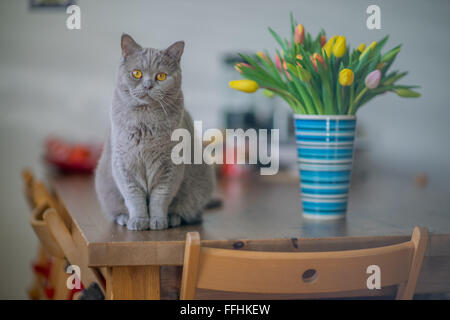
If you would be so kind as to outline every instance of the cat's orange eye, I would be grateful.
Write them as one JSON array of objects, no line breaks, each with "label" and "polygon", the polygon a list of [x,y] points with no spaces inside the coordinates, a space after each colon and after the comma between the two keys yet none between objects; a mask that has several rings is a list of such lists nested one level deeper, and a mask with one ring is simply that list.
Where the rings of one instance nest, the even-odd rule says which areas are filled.
[{"label": "cat's orange eye", "polygon": [[136,69],[137,70],[133,70],[132,72],[132,76],[136,79],[141,79],[142,77],[142,73],[141,71]]},{"label": "cat's orange eye", "polygon": [[158,73],[156,76],[156,80],[160,81],[164,81],[166,79],[167,75],[164,73]]}]

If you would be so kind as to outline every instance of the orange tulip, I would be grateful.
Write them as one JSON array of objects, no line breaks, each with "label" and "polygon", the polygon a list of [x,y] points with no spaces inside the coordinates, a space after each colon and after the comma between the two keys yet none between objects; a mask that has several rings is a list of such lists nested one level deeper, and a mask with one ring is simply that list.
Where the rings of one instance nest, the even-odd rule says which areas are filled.
[{"label": "orange tulip", "polygon": [[325,69],[326,67],[326,65],[324,61],[322,56],[316,53],[315,52],[311,58],[311,60],[313,64],[315,70],[318,71],[317,62],[317,60],[322,64]]},{"label": "orange tulip", "polygon": [[[296,57],[297,60],[303,60],[303,58],[301,54],[298,54]],[[297,65],[302,68],[302,64],[301,66],[300,62],[297,61]]]},{"label": "orange tulip", "polygon": [[297,44],[302,44],[304,41],[305,37],[305,33],[304,26],[301,24],[300,24],[295,28],[294,35],[294,42]]},{"label": "orange tulip", "polygon": [[264,52],[260,51],[259,50],[256,54],[258,57],[264,60],[269,63],[270,63],[270,60]]},{"label": "orange tulip", "polygon": [[288,71],[288,68],[285,60],[283,60],[283,67],[286,75],[288,79],[292,81],[292,78]]},{"label": "orange tulip", "polygon": [[255,69],[252,66],[246,63],[238,63],[235,65],[235,69],[239,72],[242,73],[242,67],[253,69]]}]

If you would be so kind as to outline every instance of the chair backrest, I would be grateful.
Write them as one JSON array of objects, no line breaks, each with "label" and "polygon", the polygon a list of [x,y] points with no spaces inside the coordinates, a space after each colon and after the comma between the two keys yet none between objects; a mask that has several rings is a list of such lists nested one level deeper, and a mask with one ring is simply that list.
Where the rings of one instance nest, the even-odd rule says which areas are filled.
[{"label": "chair backrest", "polygon": [[38,238],[44,250],[52,257],[59,259],[67,259],[72,264],[80,266],[83,276],[83,284],[88,286],[94,282],[99,282],[102,291],[104,291],[104,281],[103,277],[98,269],[88,267],[87,259],[82,254],[86,248],[81,247],[75,243],[72,231],[73,223],[71,217],[58,197],[50,192],[42,181],[34,179],[32,174],[28,171],[24,169],[23,174],[25,195],[29,202],[32,209],[32,213],[30,219],[30,223]]},{"label": "chair backrest", "polygon": [[36,179],[34,177],[30,170],[26,169],[22,170],[22,175],[24,187],[24,194],[27,201],[32,211],[32,216],[35,216],[42,220],[42,214],[38,215],[34,214],[34,211],[42,212],[42,209],[47,207],[55,209],[63,220],[66,225],[70,230],[72,227],[72,220],[70,216],[66,210],[64,206],[56,195],[51,192],[46,186],[44,182]]},{"label": "chair backrest", "polygon": [[24,185],[23,189],[25,197],[30,208],[33,209],[35,208],[34,196],[33,192],[34,178],[30,170],[25,168],[22,172],[23,185]]},{"label": "chair backrest", "polygon": [[55,199],[42,181],[36,180],[30,170],[24,169],[22,172],[24,195],[31,209],[30,224],[39,240],[42,247],[50,256],[62,259],[65,257],[62,249],[49,229],[47,222],[44,221],[43,216],[45,211],[50,208],[55,208],[60,207],[56,199]]},{"label": "chair backrest", "polygon": [[380,272],[381,287],[398,285],[397,299],[412,299],[421,267],[427,244],[428,232],[426,228],[416,227],[413,232],[411,240],[403,243],[382,247],[366,249],[324,252],[274,252],[242,251],[201,247],[199,233],[187,233],[180,299],[194,299],[197,288],[233,292],[283,294],[314,294],[353,291],[366,291],[369,277],[373,271],[370,267],[376,269]]}]

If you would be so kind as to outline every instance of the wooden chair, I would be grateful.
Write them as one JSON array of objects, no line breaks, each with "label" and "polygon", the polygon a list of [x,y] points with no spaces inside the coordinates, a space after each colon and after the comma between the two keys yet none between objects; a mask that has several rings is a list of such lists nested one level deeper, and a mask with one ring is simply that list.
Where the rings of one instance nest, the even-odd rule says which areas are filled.
[{"label": "wooden chair", "polygon": [[195,298],[197,288],[238,293],[267,294],[299,294],[303,296],[354,291],[367,293],[368,289],[367,285],[368,279],[371,275],[366,269],[373,265],[380,267],[381,288],[397,285],[397,299],[412,299],[415,290],[427,244],[428,232],[426,228],[416,227],[413,232],[411,241],[389,246],[367,249],[325,252],[274,252],[242,251],[201,247],[199,234],[195,232],[187,233],[180,297],[183,301]]},{"label": "wooden chair", "polygon": [[48,190],[43,182],[35,180],[30,171],[24,170],[22,174],[24,182],[24,194],[32,210],[30,220],[30,224],[35,232],[40,242],[40,246],[34,267],[37,272],[32,288],[28,291],[31,299],[40,299],[44,298],[60,300],[73,298],[73,292],[67,288],[66,282],[69,275],[65,271],[68,261],[72,264],[78,265],[81,269],[83,285],[88,286],[94,282],[100,283],[100,288],[104,290],[103,277],[97,269],[90,269],[81,254],[83,249],[76,245],[72,237],[72,221],[70,216],[55,195]]},{"label": "wooden chair", "polygon": [[44,212],[51,207],[58,207],[57,202],[42,182],[35,180],[33,175],[29,170],[25,169],[22,173],[24,185],[24,194],[31,210],[30,224],[36,235],[39,241],[39,245],[38,252],[33,265],[34,273],[34,279],[31,287],[28,291],[30,299],[67,299],[71,292],[66,288],[65,280],[67,276],[64,271],[67,264],[64,253],[56,239],[50,231],[48,225],[43,219]]}]

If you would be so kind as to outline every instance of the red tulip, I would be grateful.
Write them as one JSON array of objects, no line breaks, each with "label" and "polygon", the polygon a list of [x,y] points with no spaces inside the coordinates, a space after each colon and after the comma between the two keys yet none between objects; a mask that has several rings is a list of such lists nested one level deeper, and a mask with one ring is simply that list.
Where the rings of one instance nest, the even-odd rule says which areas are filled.
[{"label": "red tulip", "polygon": [[283,60],[283,67],[286,75],[288,79],[292,81],[292,78],[288,71],[288,67],[287,66],[286,61]]},{"label": "red tulip", "polygon": [[323,47],[326,43],[327,41],[326,36],[322,35],[320,38],[320,46]]},{"label": "red tulip", "polygon": [[276,65],[279,71],[282,72],[282,67],[280,59],[278,55],[275,55],[275,59]]}]

